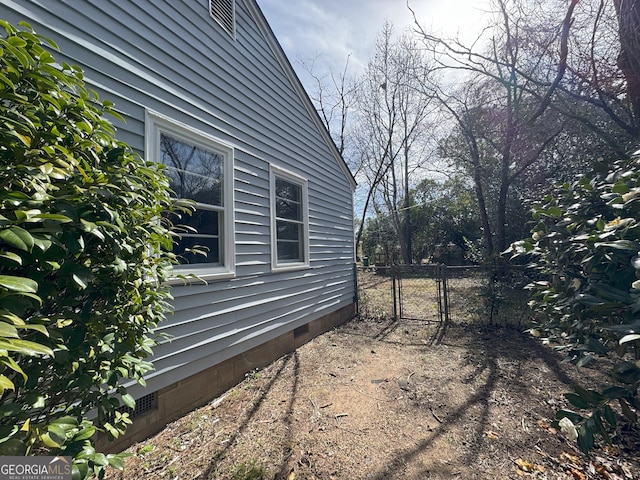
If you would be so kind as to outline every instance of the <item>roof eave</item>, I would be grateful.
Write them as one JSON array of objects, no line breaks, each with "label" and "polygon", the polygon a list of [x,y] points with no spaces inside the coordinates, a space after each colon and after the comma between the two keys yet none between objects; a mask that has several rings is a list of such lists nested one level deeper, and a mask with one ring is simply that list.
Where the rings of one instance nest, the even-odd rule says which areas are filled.
[{"label": "roof eave", "polygon": [[255,0],[245,0],[246,5],[286,74],[295,90],[327,145],[328,145],[333,155],[349,181],[352,191],[355,191],[357,183],[354,177],[327,130],[295,71],[260,8]]}]

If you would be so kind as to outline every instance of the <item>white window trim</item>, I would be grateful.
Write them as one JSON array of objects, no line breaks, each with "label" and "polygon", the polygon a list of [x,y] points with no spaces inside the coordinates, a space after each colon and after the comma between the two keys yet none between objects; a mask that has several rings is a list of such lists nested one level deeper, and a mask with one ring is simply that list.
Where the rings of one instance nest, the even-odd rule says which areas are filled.
[{"label": "white window trim", "polygon": [[[296,174],[270,164],[270,187],[271,229],[271,269],[276,272],[281,271],[306,269],[310,267],[310,250],[308,206],[308,180]],[[287,262],[279,263],[277,256],[277,239],[276,216],[276,178],[282,178],[296,184],[301,185],[302,199],[303,242],[303,261],[299,262]]]},{"label": "white window trim", "polygon": [[224,155],[223,176],[223,206],[224,210],[223,221],[223,227],[224,231],[221,237],[223,244],[223,265],[206,264],[176,265],[172,268],[174,276],[169,280],[169,284],[184,284],[185,280],[189,283],[189,276],[194,276],[206,281],[227,278],[235,276],[234,185],[234,147],[215,137],[154,111],[145,110],[145,156],[147,161],[157,162],[160,157],[160,133],[164,132],[169,135],[187,140],[205,149],[217,151]]}]

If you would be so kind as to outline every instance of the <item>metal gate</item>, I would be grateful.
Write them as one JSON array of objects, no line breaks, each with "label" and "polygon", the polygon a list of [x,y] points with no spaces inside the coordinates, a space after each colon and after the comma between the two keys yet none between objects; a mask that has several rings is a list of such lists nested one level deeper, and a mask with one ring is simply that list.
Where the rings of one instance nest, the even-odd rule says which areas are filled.
[{"label": "metal gate", "polygon": [[396,266],[368,267],[358,269],[358,312],[361,317],[368,318],[391,320],[407,319],[429,322],[447,322],[449,318],[448,288],[446,277],[446,267],[442,265],[428,265],[414,266],[394,265]]},{"label": "metal gate", "polygon": [[429,323],[436,322],[443,325],[453,321],[476,322],[482,324],[508,324],[519,326],[527,317],[530,312],[527,305],[528,295],[525,285],[532,280],[521,266],[490,265],[486,266],[451,266],[430,264],[426,265],[400,265],[364,268],[358,270],[358,312],[364,318],[374,318],[390,320],[415,320]]},{"label": "metal gate", "polygon": [[425,265],[393,266],[392,273],[394,288],[394,319],[419,320],[429,322],[447,322],[449,318],[448,313],[448,294],[445,265]]}]

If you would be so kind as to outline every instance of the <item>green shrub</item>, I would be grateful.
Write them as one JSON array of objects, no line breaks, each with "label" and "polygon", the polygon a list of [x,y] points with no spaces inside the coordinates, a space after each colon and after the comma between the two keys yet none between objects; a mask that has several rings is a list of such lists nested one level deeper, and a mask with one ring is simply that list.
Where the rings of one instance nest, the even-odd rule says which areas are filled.
[{"label": "green shrub", "polygon": [[533,332],[546,338],[548,342],[566,353],[567,359],[580,365],[586,365],[599,356],[612,357],[615,365],[610,372],[611,383],[598,391],[576,388],[575,392],[566,395],[568,401],[582,413],[565,410],[558,413],[564,425],[570,427],[569,420],[575,426],[580,448],[586,452],[594,446],[594,433],[609,441],[609,433],[616,427],[616,416],[612,406],[617,404],[619,411],[631,421],[636,423],[640,402],[638,391],[640,380],[639,354],[640,337],[640,156],[611,164],[599,164],[591,175],[583,177],[571,184],[563,184],[553,196],[548,196],[534,210],[535,225],[532,237],[511,246],[517,253],[530,255],[543,280],[534,283],[531,304],[539,315],[539,323]]},{"label": "green shrub", "polygon": [[[123,433],[130,419],[115,409],[123,405],[133,407],[135,402],[122,385],[132,379],[144,385],[143,375],[153,367],[146,359],[155,343],[151,331],[165,316],[170,298],[165,282],[173,264],[171,226],[165,219],[172,208],[168,183],[159,165],[142,161],[128,146],[114,139],[115,129],[102,115],[115,114],[112,105],[84,87],[82,70],[74,66],[56,64],[50,50],[57,48],[54,43],[36,34],[26,23],[18,29],[0,20],[4,32],[0,37],[0,354],[0,455],[68,455],[74,457],[74,479],[104,474],[104,466],[123,467],[123,456],[96,454],[92,443],[98,428],[115,437]],[[90,414],[97,419],[95,426],[88,418]]]}]

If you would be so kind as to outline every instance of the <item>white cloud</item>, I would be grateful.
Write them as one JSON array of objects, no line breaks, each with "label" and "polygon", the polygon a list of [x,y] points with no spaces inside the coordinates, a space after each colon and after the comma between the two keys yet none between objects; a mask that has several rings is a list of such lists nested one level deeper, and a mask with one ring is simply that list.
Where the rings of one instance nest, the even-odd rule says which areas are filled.
[{"label": "white cloud", "polygon": [[[348,56],[351,74],[360,74],[374,51],[376,38],[386,20],[391,21],[397,34],[413,27],[413,17],[405,0],[299,0],[294,2],[290,0],[257,0],[284,50],[304,83],[307,77],[300,63],[315,60],[320,71],[342,71]],[[481,9],[488,1],[458,0],[410,0],[410,6],[415,12],[420,24],[438,33],[453,35],[459,30],[463,34],[482,26]]]}]

